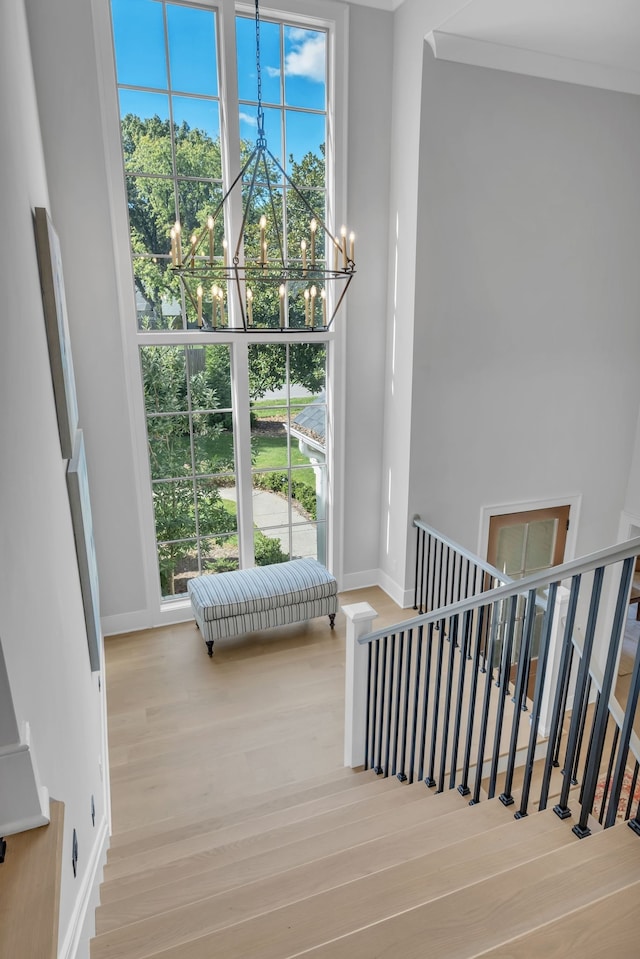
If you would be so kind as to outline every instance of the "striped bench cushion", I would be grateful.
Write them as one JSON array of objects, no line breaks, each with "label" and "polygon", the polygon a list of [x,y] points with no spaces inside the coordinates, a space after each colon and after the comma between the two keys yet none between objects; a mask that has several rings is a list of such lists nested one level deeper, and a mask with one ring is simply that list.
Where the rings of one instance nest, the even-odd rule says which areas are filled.
[{"label": "striped bench cushion", "polygon": [[218,574],[199,576],[188,581],[188,589],[196,616],[205,622],[264,611],[327,598],[337,594],[337,584],[335,579],[320,563],[312,559],[300,559],[283,563]]}]

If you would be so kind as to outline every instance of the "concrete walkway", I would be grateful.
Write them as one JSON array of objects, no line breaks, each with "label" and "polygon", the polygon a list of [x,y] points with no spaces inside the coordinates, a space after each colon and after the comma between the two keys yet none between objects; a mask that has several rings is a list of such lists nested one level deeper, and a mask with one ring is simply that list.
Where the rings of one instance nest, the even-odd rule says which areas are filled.
[{"label": "concrete walkway", "polygon": [[[283,552],[289,554],[289,539],[288,528],[289,520],[287,499],[273,492],[253,488],[252,493],[253,523],[267,535],[280,541]],[[293,558],[317,557],[317,537],[316,528],[296,506],[292,504],[292,518]],[[236,487],[219,489],[221,497],[230,501],[237,502]]]}]

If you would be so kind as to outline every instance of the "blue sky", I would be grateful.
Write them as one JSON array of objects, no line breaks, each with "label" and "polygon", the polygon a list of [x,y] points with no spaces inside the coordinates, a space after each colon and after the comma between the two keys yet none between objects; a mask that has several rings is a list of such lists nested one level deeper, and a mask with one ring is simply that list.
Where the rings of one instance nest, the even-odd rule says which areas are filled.
[{"label": "blue sky", "polygon": [[[265,128],[269,150],[282,159],[282,139],[286,135],[286,152],[299,159],[309,150],[316,152],[325,138],[323,115],[301,113],[290,107],[324,111],[326,94],[325,71],[325,33],[286,26],[281,35],[279,25],[262,21],[260,38],[263,104],[283,105],[285,110],[265,108]],[[219,134],[219,113],[217,102],[208,98],[218,96],[216,60],[215,15],[212,11],[167,4],[168,40],[172,88],[196,97],[174,97],[174,117],[180,123],[183,119],[191,126],[199,126],[212,136]],[[167,87],[167,68],[162,4],[154,0],[112,0],[118,83],[162,89]],[[257,135],[255,102],[257,90],[254,19],[241,17],[236,19],[239,99],[253,102],[240,104],[240,134],[252,141]],[[121,90],[121,111],[168,118],[168,98],[166,94]]]}]

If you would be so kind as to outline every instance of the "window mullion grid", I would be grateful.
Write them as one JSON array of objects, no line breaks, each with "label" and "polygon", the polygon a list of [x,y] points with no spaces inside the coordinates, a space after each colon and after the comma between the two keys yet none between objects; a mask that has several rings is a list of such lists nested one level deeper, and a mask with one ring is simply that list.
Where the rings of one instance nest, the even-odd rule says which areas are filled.
[{"label": "window mullion grid", "polygon": [[291,421],[291,391],[290,387],[291,383],[290,370],[290,346],[287,342],[285,346],[285,366],[287,407],[286,411],[287,423],[286,436],[287,434],[287,455],[288,497],[287,507],[288,529],[289,557],[293,558],[293,537],[292,532],[293,528],[292,505],[293,496],[292,485],[292,470],[291,435],[290,431]]}]

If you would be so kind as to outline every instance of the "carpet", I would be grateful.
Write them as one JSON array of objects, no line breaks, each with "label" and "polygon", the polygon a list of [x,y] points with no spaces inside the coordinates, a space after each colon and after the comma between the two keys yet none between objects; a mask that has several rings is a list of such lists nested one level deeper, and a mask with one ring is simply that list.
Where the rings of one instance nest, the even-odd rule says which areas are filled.
[{"label": "carpet", "polygon": [[[616,821],[621,821],[625,819],[627,815],[627,810],[631,788],[633,781],[633,774],[627,769],[624,776],[618,808],[616,816]],[[598,820],[602,810],[604,800],[608,803],[611,787],[611,783],[607,783],[607,779],[605,775],[597,784],[594,800],[593,811],[593,816]],[[629,814],[631,818],[635,816],[637,811],[637,805],[640,800],[640,776],[638,776],[636,781],[634,793]]]}]

